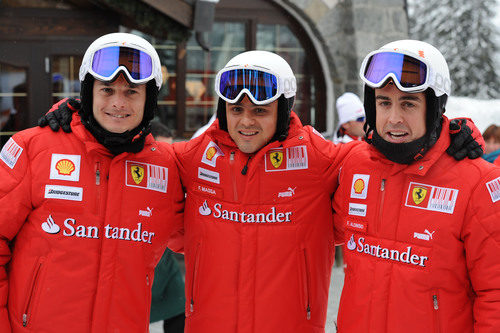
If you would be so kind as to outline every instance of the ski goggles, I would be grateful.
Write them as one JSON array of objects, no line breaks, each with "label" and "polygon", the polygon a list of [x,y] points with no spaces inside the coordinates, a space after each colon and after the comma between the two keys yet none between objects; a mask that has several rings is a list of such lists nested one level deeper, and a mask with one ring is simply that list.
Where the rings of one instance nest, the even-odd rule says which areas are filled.
[{"label": "ski goggles", "polygon": [[94,77],[104,81],[110,81],[115,78],[115,77],[119,71],[123,71],[126,75],[131,83],[138,84],[142,84],[147,82],[152,79],[154,75],[153,70],[153,61],[150,55],[143,51],[133,48],[118,46],[105,47],[94,52],[89,71]]},{"label": "ski goggles", "polygon": [[361,79],[369,86],[373,88],[379,88],[386,82],[388,78],[392,78],[399,90],[406,92],[418,92],[423,91],[429,87],[429,67],[423,58],[415,58],[413,55],[396,52],[384,51],[376,51],[367,55],[364,60],[361,67],[360,72]]},{"label": "ski goggles", "polygon": [[277,75],[271,72],[258,69],[238,68],[233,68],[219,72],[216,77],[215,88],[217,95],[229,103],[236,103],[245,92],[252,102],[257,105],[263,105],[271,103],[279,97],[283,92],[283,88]]}]

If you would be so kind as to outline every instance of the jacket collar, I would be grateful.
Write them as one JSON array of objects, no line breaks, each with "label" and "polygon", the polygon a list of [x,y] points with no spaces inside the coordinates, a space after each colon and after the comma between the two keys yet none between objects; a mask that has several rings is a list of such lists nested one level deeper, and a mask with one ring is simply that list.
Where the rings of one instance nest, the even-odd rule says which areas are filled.
[{"label": "jacket collar", "polygon": [[[114,156],[111,152],[98,142],[96,138],[87,130],[83,124],[79,115],[76,112],[73,116],[71,124],[72,131],[78,139],[84,143],[87,152],[96,151],[102,154],[112,157]],[[145,140],[145,144],[143,150],[147,149],[148,147],[154,143],[154,139],[150,133]]]},{"label": "jacket collar", "polygon": [[433,147],[419,160],[414,162],[409,165],[396,163],[389,160],[379,151],[372,145],[370,145],[370,149],[372,150],[374,159],[379,161],[387,165],[392,165],[391,174],[394,174],[401,171],[407,174],[413,174],[421,176],[425,176],[428,171],[443,155],[450,144],[449,121],[447,117],[443,115],[442,129],[439,138]]}]

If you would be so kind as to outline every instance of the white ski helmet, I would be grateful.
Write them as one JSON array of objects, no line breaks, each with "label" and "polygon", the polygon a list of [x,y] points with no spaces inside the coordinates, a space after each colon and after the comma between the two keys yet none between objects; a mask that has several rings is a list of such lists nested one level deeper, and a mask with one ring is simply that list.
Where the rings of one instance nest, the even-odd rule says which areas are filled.
[{"label": "white ski helmet", "polygon": [[[219,97],[219,101],[217,111],[217,117],[219,120],[220,129],[227,130],[227,123],[225,111],[225,103],[235,103],[239,100],[246,94],[253,103],[259,105],[268,104],[278,99],[278,112],[277,127],[274,139],[279,140],[284,140],[288,134],[288,130],[290,119],[290,115],[297,89],[297,85],[295,76],[289,64],[280,55],[266,51],[254,50],[241,53],[232,58],[217,74],[215,84],[215,90]],[[257,89],[263,79],[268,85],[267,89]],[[251,80],[238,81],[243,75]]]},{"label": "white ski helmet", "polygon": [[[365,57],[360,70],[360,77],[367,85],[373,88],[378,88],[385,83],[388,78],[392,78],[400,90],[410,92],[421,92],[429,88],[433,89],[437,98],[443,95],[450,96],[451,90],[451,83],[449,71],[447,63],[444,57],[438,49],[428,43],[416,40],[400,40],[386,44],[377,50],[370,53]],[[384,65],[387,72],[377,72],[378,77],[375,82],[367,77],[370,65],[375,56],[382,53],[396,53],[409,56],[425,64],[426,72],[425,80],[413,87],[403,87],[396,72],[385,62]],[[399,62],[397,65],[402,66]]]},{"label": "white ski helmet", "polygon": [[[386,44],[379,49],[368,54],[363,61],[360,71],[361,78],[365,84],[364,95],[364,103],[366,118],[365,131],[367,135],[373,130],[373,140],[369,141],[389,159],[398,163],[410,163],[423,157],[426,152],[436,143],[441,131],[442,117],[445,110],[446,103],[451,91],[451,83],[449,71],[445,58],[435,47],[425,42],[414,40],[400,40]],[[424,93],[426,101],[426,132],[424,136],[411,142],[395,144],[387,142],[380,137],[376,130],[376,112],[375,89],[383,87],[391,79],[400,91],[411,93]]]},{"label": "white ski helmet", "polygon": [[[152,45],[148,41],[141,37],[130,33],[111,33],[100,37],[91,44],[86,51],[81,64],[79,74],[80,81],[83,82],[87,73],[102,81],[109,81],[114,80],[118,72],[123,71],[130,82],[137,84],[143,84],[154,78],[158,91],[161,87],[162,83],[162,73],[160,60],[158,54]],[[135,50],[133,62],[134,67],[130,68],[131,60],[127,63],[121,62],[124,53],[120,49],[124,50],[129,49]],[[104,65],[100,66],[97,65],[98,55],[105,50],[115,51],[102,56],[99,63]]]}]

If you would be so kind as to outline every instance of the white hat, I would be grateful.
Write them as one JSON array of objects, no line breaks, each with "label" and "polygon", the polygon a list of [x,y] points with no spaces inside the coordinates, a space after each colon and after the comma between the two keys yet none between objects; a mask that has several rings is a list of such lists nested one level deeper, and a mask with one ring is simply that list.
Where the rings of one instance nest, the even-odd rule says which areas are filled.
[{"label": "white hat", "polygon": [[350,92],[346,92],[337,99],[336,105],[339,121],[335,132],[336,134],[342,125],[350,121],[352,121],[365,116],[365,112],[363,104],[357,95]]}]

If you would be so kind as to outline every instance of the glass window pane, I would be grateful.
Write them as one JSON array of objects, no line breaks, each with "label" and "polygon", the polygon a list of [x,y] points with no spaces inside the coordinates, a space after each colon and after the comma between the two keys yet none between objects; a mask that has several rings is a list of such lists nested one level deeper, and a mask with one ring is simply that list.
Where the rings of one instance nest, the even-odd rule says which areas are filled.
[{"label": "glass window pane", "polygon": [[306,53],[304,49],[297,38],[286,25],[257,24],[257,49],[266,50],[277,53],[285,59],[290,65],[297,79],[297,92],[295,100],[295,104],[293,109],[302,120],[310,120],[313,126],[315,118],[313,114],[315,112],[314,105],[314,80],[312,80],[312,71],[309,62],[306,61]]},{"label": "glass window pane", "polygon": [[157,119],[171,129],[175,129],[177,125],[177,109],[176,98],[177,76],[176,69],[177,63],[176,52],[177,48],[175,43],[168,41],[162,41],[156,40],[154,45],[158,53],[162,68],[162,80],[163,78],[162,86],[159,92],[158,99],[158,108]]},{"label": "glass window pane", "polygon": [[51,70],[52,76],[52,91],[53,103],[55,103],[61,99],[68,97],[79,97],[80,89],[79,74],[79,70],[83,56],[54,56],[52,59],[52,66]]},{"label": "glass window pane", "polygon": [[211,32],[204,35],[206,41],[210,42],[211,48],[210,52],[203,51],[196,41],[193,35],[187,44],[186,91],[186,112],[185,131],[194,131],[205,124],[208,121],[215,110],[217,99],[214,89],[214,82],[216,73],[220,69],[234,56],[245,51],[245,23],[221,22],[216,22]]},{"label": "glass window pane", "polygon": [[10,136],[14,134],[13,132],[21,130],[25,128],[23,121],[26,117],[29,111],[28,106],[27,79],[27,69],[25,68],[12,66],[0,62],[0,146],[3,146]]}]

